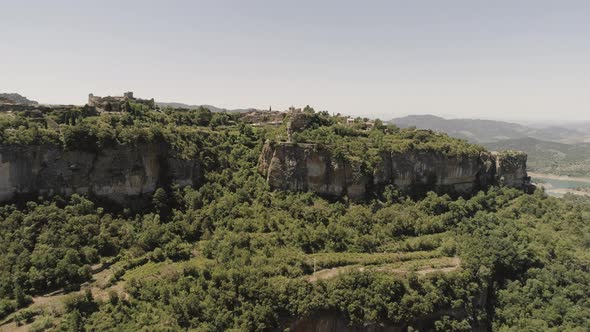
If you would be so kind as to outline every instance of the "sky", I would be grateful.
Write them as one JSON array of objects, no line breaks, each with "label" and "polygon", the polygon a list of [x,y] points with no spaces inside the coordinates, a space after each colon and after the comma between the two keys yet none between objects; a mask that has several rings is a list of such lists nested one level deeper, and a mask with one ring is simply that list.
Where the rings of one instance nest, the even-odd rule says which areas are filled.
[{"label": "sky", "polygon": [[121,95],[126,91],[134,91],[136,96],[192,104],[209,104],[229,109],[251,107],[277,110],[306,105],[333,113],[389,119],[410,114],[432,114],[451,117],[547,121],[590,121],[590,1],[503,0],[491,1],[469,0],[310,1],[306,0],[129,1],[0,0],[0,92],[17,92],[43,103],[84,104],[89,93],[97,95]]}]

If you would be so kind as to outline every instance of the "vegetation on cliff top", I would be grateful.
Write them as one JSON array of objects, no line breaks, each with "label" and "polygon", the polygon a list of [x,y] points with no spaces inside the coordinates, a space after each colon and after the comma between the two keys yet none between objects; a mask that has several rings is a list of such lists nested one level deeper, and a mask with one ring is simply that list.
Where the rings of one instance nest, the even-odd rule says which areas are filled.
[{"label": "vegetation on cliff top", "polygon": [[[203,141],[203,137],[209,139],[211,135],[222,133],[224,129],[245,130],[238,113],[214,113],[204,108],[193,110],[151,110],[142,105],[131,103],[123,108],[129,110],[121,114],[97,114],[87,107],[76,109],[54,109],[43,117],[38,114],[20,113],[0,114],[0,145],[35,145],[46,144],[61,145],[67,149],[96,151],[122,144],[160,141],[170,143],[184,158],[194,156]],[[304,124],[291,135],[294,142],[318,143],[332,149],[338,157],[360,160],[373,160],[382,152],[432,151],[452,156],[461,155],[478,155],[484,148],[448,136],[444,134],[426,130],[400,129],[392,125],[385,126],[378,120],[368,128],[365,120],[358,119],[353,123],[346,123],[346,118],[339,116],[331,116],[324,112],[316,112],[309,107],[296,117]],[[269,127],[261,127],[256,130],[265,132],[266,137],[275,140],[285,140],[287,131],[286,124],[275,128]]]},{"label": "vegetation on cliff top", "polygon": [[[255,331],[289,327],[289,322],[323,313],[333,313],[352,324],[380,323],[396,324],[421,330],[466,331],[478,326],[490,326],[499,331],[518,330],[527,331],[588,329],[590,284],[589,267],[590,200],[571,196],[561,199],[546,197],[541,190],[529,196],[513,189],[493,188],[467,199],[431,194],[417,201],[402,196],[391,186],[371,202],[353,203],[345,199],[332,203],[310,193],[272,192],[255,168],[263,142],[286,128],[257,128],[240,123],[238,118],[199,111],[140,112],[130,114],[55,118],[60,130],[32,126],[30,119],[7,141],[6,130],[20,128],[2,125],[3,144],[16,137],[26,137],[40,128],[56,134],[56,144],[79,149],[80,140],[64,139],[68,130],[90,133],[84,144],[94,142],[97,149],[153,136],[152,128],[162,128],[162,139],[190,154],[198,151],[208,168],[203,185],[198,188],[162,187],[153,194],[151,209],[136,211],[115,209],[76,195],[69,198],[52,197],[0,206],[0,316],[23,323],[35,321],[35,328],[63,331],[148,330]],[[309,141],[324,139],[320,130],[336,130],[336,124],[299,131]],[[402,135],[382,132],[388,128],[366,131],[358,127],[359,136],[342,136],[370,142],[372,135]],[[70,295],[39,296],[61,289],[69,290]],[[331,276],[333,267],[347,272]],[[4,121],[20,121],[17,115]],[[21,144],[36,144],[25,139]],[[456,260],[461,264],[444,265]]]},{"label": "vegetation on cliff top", "polygon": [[330,116],[325,112],[316,113],[310,108],[295,116],[305,118],[299,121],[306,123],[303,127],[293,133],[292,137],[294,142],[318,143],[330,148],[338,153],[363,159],[363,154],[377,155],[381,152],[393,152],[402,153],[410,151],[425,151],[441,153],[448,156],[469,155],[476,155],[485,150],[480,146],[471,144],[464,140],[452,138],[445,134],[427,130],[416,130],[415,128],[401,129],[393,125],[384,125],[380,120],[372,121],[365,119],[356,119],[351,123],[347,122],[345,117]]},{"label": "vegetation on cliff top", "polygon": [[69,150],[78,150],[96,152],[102,149],[115,147],[121,145],[151,142],[165,142],[171,145],[180,157],[191,158],[198,157],[198,152],[202,145],[221,133],[212,129],[232,123],[235,124],[236,116],[232,119],[231,115],[225,114],[213,114],[206,109],[176,111],[172,110],[159,111],[151,110],[143,105],[130,103],[127,107],[130,111],[119,114],[97,114],[87,107],[76,109],[55,109],[45,115],[21,113],[0,114],[0,145],[37,145],[48,144],[60,146]]}]

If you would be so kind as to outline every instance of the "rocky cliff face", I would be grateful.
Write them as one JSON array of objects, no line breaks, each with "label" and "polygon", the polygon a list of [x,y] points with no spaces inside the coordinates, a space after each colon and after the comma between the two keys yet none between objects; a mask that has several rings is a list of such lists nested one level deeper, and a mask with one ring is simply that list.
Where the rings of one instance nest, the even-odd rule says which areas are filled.
[{"label": "rocky cliff face", "polygon": [[450,157],[438,152],[410,151],[404,153],[392,152],[381,152],[380,161],[373,169],[362,169],[362,163],[352,161],[336,159],[328,149],[315,144],[276,143],[266,142],[259,161],[259,171],[265,176],[271,188],[295,191],[313,191],[323,196],[338,197],[345,195],[353,199],[361,199],[391,183],[405,193],[414,194],[432,190],[441,193],[466,195],[495,184],[501,184],[520,189],[527,187],[529,182],[526,172],[526,155],[522,153],[499,154],[486,152],[473,156],[466,155]]},{"label": "rocky cliff face", "polygon": [[166,144],[160,143],[146,143],[136,145],[123,145],[105,149],[96,153],[76,150],[68,152],[59,146],[49,145],[27,146],[0,146],[0,201],[7,201],[19,195],[49,195],[90,194],[122,204],[127,204],[135,200],[140,200],[154,192],[157,187],[169,183],[184,185],[194,185],[201,179],[201,167],[196,160],[184,160],[175,158]]},{"label": "rocky cliff face", "polygon": [[276,143],[276,144],[267,143],[264,147],[259,162],[259,170],[266,178],[272,188],[295,191],[312,191],[325,196],[341,196],[346,194],[350,196],[359,197],[363,196],[370,179],[363,174],[360,163],[347,162],[334,158],[329,151],[315,144]]},{"label": "rocky cliff face", "polygon": [[524,185],[530,184],[530,179],[527,174],[526,167],[527,155],[523,153],[508,152],[504,153],[496,154],[498,156],[495,158],[496,166],[496,179],[498,183],[511,187],[519,188],[523,187],[522,179],[526,179],[527,181]]}]

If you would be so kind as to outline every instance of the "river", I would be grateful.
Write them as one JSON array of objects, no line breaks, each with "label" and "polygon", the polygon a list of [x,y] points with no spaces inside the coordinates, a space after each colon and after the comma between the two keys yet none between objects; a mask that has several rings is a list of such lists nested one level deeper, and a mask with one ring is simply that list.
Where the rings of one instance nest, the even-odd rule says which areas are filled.
[{"label": "river", "polygon": [[530,171],[529,175],[532,179],[532,182],[537,184],[537,186],[543,187],[548,195],[560,197],[567,193],[590,196],[590,192],[575,190],[575,188],[586,187],[590,187],[590,178],[582,177],[577,177],[561,176],[552,174],[532,173]]}]

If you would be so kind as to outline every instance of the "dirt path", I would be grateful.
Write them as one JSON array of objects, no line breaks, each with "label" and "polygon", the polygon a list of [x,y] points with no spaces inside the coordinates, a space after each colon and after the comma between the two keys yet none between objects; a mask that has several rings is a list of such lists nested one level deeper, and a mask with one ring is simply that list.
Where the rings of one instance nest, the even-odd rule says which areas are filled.
[{"label": "dirt path", "polygon": [[[428,267],[423,267],[419,269],[414,271],[416,274],[424,276],[425,275],[438,272],[446,273],[454,271],[458,269],[461,265],[461,261],[459,257],[452,257],[446,265],[448,266],[438,268]],[[406,274],[412,271],[407,269],[401,268],[393,269],[381,268],[376,270],[381,271],[394,273],[401,274]]]},{"label": "dirt path", "polygon": [[314,282],[318,280],[324,280],[334,278],[340,274],[347,273],[357,270],[362,272],[366,268],[357,266],[345,266],[343,267],[339,267],[328,269],[320,270],[311,275],[308,279],[309,282]]},{"label": "dirt path", "polygon": [[20,325],[22,326],[17,326],[16,323],[13,322],[0,326],[0,331],[3,332],[25,332],[29,331],[30,325],[31,324]]},{"label": "dirt path", "polygon": [[62,291],[57,291],[47,294],[33,297],[33,303],[31,308],[48,307],[52,307],[56,309],[61,305],[61,300],[71,294],[81,293],[90,290],[94,298],[103,300],[107,298],[110,291],[113,290],[117,291],[118,293],[122,292],[122,285],[118,283],[112,286],[108,286],[109,280],[114,272],[109,268],[105,269],[100,269],[100,272],[94,273],[92,280],[88,283],[82,284],[79,291],[66,293]]},{"label": "dirt path", "polygon": [[318,280],[327,280],[336,277],[341,274],[356,271],[362,272],[368,270],[398,274],[402,275],[413,272],[419,275],[423,276],[428,274],[440,272],[444,273],[448,273],[459,269],[461,265],[461,261],[459,257],[452,257],[445,261],[443,267],[437,268],[425,264],[417,269],[410,269],[402,267],[396,268],[391,268],[386,266],[376,267],[369,267],[356,265],[352,265],[321,270],[308,277],[308,282],[314,282]]},{"label": "dirt path", "polygon": [[[93,275],[92,280],[88,283],[81,285],[80,290],[66,293],[62,290],[55,291],[47,294],[33,297],[33,303],[25,309],[37,309],[46,313],[51,312],[60,312],[63,308],[63,299],[72,294],[82,293],[89,289],[94,298],[100,300],[106,300],[111,291],[115,291],[121,296],[125,297],[126,295],[123,290],[123,282],[120,281],[114,285],[110,286],[108,284],[109,280],[113,274],[110,264],[107,268],[93,266],[93,270],[99,271]],[[27,331],[31,324],[18,326],[8,318],[3,325],[0,325],[0,331]]]}]

